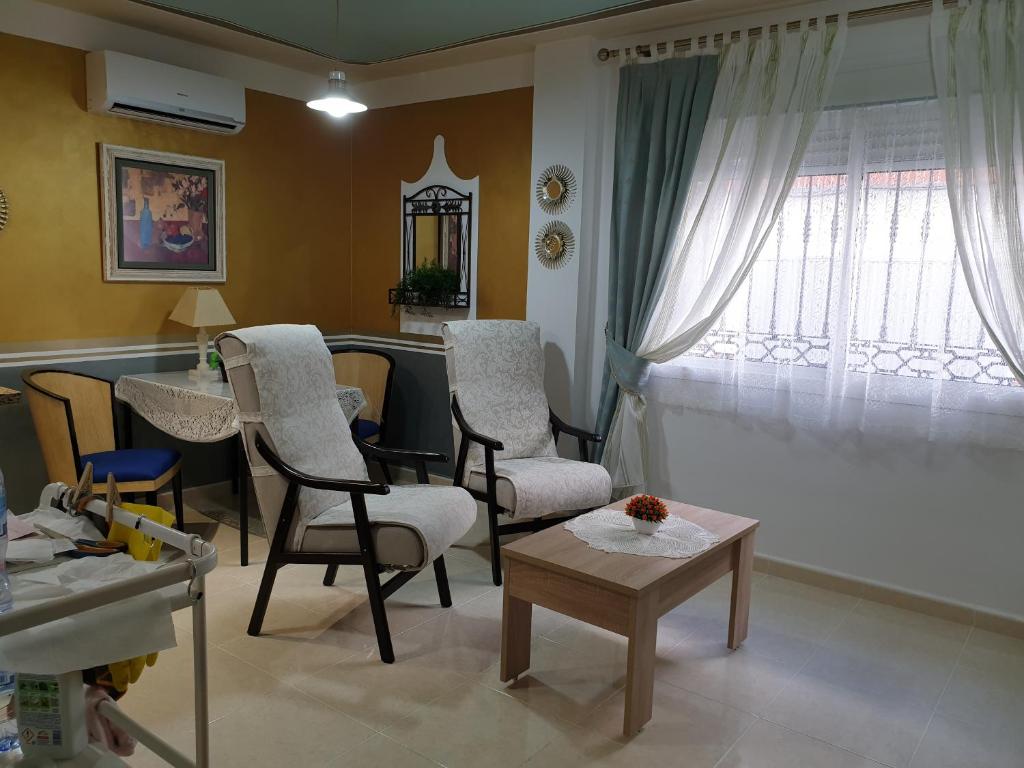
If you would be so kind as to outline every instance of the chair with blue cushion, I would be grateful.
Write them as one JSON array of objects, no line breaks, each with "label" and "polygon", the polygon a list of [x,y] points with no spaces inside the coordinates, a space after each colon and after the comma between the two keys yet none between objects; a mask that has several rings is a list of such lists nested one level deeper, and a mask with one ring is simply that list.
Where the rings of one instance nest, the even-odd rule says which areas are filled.
[{"label": "chair with blue cushion", "polygon": [[384,439],[395,366],[394,357],[380,350],[361,348],[349,348],[332,352],[332,360],[337,384],[360,387],[366,399],[366,404],[351,425],[354,436],[365,442],[373,444],[380,442]]},{"label": "chair with blue cushion", "polygon": [[156,504],[157,491],[171,483],[178,529],[184,530],[180,452],[165,448],[121,448],[116,425],[113,384],[107,380],[76,372],[48,369],[24,372],[22,378],[27,387],[26,396],[50,481],[74,484],[87,463],[92,463],[95,478],[102,479],[113,473],[119,492],[125,494],[144,493],[148,504]]}]

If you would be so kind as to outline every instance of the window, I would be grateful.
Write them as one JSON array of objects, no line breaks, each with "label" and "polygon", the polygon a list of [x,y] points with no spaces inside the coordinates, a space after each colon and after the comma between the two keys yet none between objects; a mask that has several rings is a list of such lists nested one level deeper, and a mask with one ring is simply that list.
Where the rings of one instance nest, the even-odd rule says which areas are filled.
[{"label": "window", "polygon": [[[986,332],[970,296],[959,264],[947,196],[941,132],[934,101],[830,111],[823,115],[789,195],[746,280],[712,330],[674,365],[690,369],[690,377],[734,389],[703,400],[740,411],[803,411],[801,420],[835,422],[836,407],[825,407],[820,397],[858,400],[856,416],[845,421],[863,428],[867,409],[884,423],[891,414],[880,415],[876,406],[887,403],[941,411],[978,410],[996,415],[1024,415],[1020,387]],[[917,413],[912,420],[925,423],[929,434],[935,433],[936,418]]]}]

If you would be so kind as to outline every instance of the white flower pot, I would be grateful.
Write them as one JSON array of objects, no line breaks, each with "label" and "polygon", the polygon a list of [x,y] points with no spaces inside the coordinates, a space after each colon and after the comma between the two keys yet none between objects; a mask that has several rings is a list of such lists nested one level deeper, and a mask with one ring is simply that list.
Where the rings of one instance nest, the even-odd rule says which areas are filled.
[{"label": "white flower pot", "polygon": [[653,521],[643,520],[635,517],[631,517],[632,522],[634,527],[637,532],[643,535],[654,535],[662,525],[662,523]]}]

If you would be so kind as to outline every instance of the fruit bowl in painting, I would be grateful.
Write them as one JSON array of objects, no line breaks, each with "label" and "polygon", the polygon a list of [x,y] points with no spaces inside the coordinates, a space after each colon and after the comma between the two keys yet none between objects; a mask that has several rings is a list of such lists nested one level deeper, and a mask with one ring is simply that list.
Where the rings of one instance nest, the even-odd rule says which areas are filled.
[{"label": "fruit bowl in painting", "polygon": [[163,246],[174,253],[180,253],[188,249],[195,241],[195,239],[188,227],[182,227],[178,233],[171,234],[163,236],[162,241]]}]

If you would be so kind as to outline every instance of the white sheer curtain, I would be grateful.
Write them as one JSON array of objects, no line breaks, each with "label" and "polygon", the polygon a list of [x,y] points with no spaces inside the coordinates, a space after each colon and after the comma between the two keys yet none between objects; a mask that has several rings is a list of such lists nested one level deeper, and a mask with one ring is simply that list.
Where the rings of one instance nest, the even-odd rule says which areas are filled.
[{"label": "white sheer curtain", "polygon": [[971,294],[992,338],[1019,379],[1024,383],[1024,139],[1024,2],[1009,0],[989,0],[946,11],[938,4],[932,19],[932,57],[944,131],[946,161],[949,175],[948,193],[961,260]]},{"label": "white sheer curtain", "polygon": [[[660,296],[637,355],[656,364],[672,359],[697,342],[717,319],[745,277],[781,209],[826,98],[845,44],[846,16],[836,24],[809,29],[806,21],[797,32],[770,32],[749,40],[744,37],[724,49],[714,96],[672,255],[660,291]],[[642,393],[624,391],[620,396],[601,461],[611,472],[618,495],[646,487],[646,455],[645,402]]]},{"label": "white sheer curtain", "polygon": [[655,373],[660,378],[685,379],[674,386],[659,386],[659,396],[688,407],[729,414],[761,424],[817,430],[842,438],[850,433],[1024,447],[1024,423],[1006,416],[1024,416],[1024,391],[986,333],[960,269],[948,202],[941,124],[936,101],[833,110],[823,113],[781,214],[746,281],[710,332],[684,355]]}]

